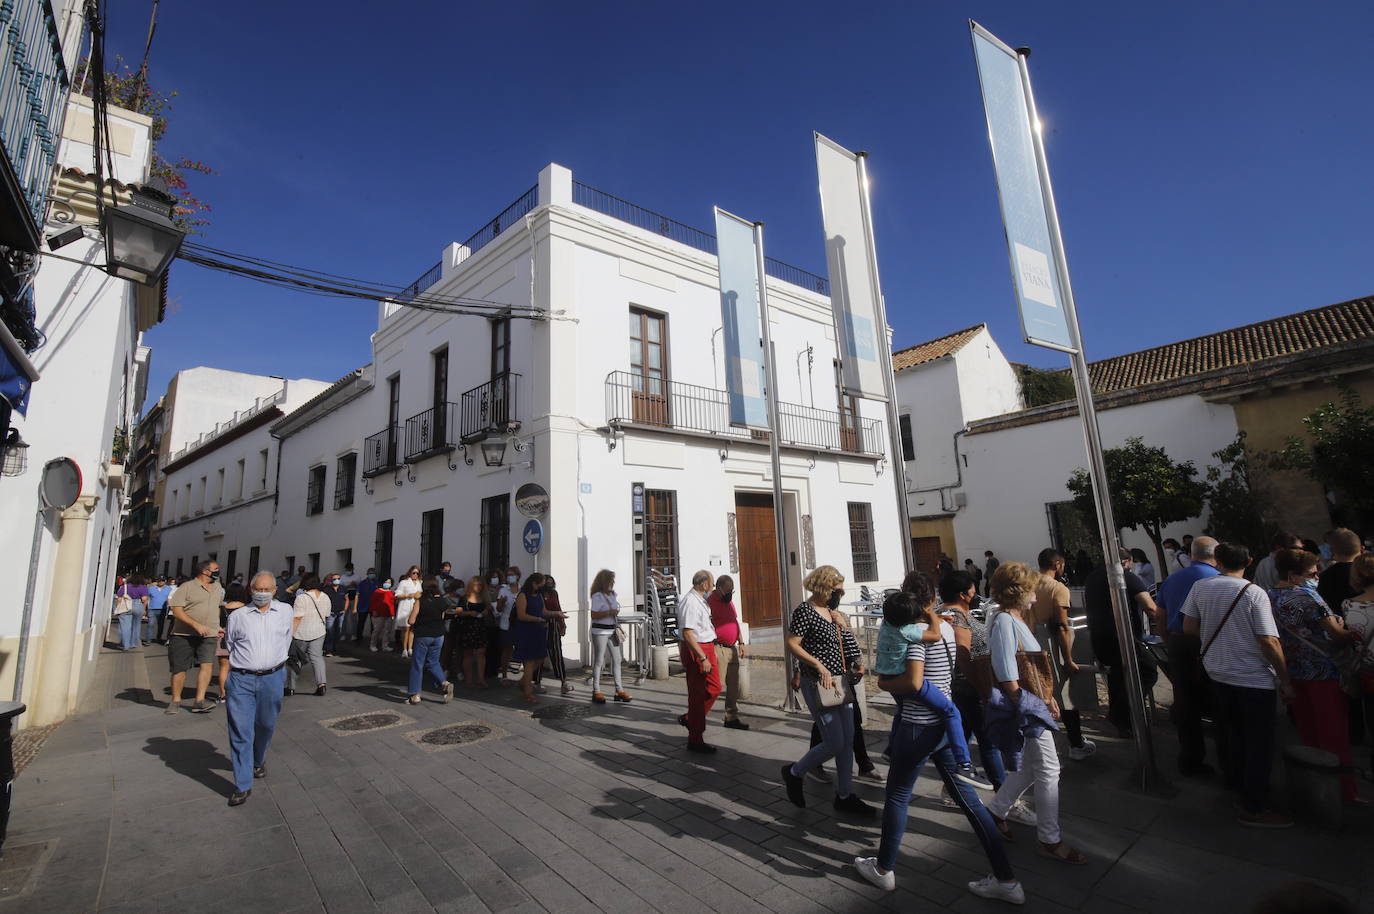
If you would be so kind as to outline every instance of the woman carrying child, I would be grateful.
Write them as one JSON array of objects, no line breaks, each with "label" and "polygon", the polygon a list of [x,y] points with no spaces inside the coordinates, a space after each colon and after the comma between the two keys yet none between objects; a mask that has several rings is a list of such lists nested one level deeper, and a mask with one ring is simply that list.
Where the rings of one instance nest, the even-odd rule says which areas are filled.
[{"label": "woman carrying child", "polygon": [[879,686],[898,698],[899,708],[892,746],[879,849],[876,857],[855,857],[854,866],[867,881],[887,891],[895,890],[895,867],[898,850],[905,831],[913,787],[926,761],[933,760],[941,779],[970,824],[991,865],[992,875],[967,884],[969,891],[981,897],[1023,904],[1024,892],[1011,866],[995,822],[971,785],[957,775],[961,766],[949,739],[950,722],[929,699],[938,691],[948,705],[956,646],[953,628],[935,613],[934,588],[925,575],[911,589],[890,596],[884,606],[884,618],[903,618],[920,616],[937,638],[931,642],[920,637],[906,641],[906,669],[899,675],[879,675]]}]

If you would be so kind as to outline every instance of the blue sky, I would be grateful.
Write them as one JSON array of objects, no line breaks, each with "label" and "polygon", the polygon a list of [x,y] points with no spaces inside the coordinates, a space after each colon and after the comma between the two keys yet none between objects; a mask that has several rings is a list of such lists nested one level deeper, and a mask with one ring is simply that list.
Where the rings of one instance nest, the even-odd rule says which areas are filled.
[{"label": "blue sky", "polygon": [[[986,320],[1011,358],[1045,366],[1065,365],[1062,356],[1022,344],[966,21],[975,18],[1009,43],[1033,47],[1031,65],[1089,359],[1105,357],[1374,292],[1373,70],[1374,5],[1367,2],[941,3],[624,2],[461,4],[425,1],[163,2],[149,69],[154,85],[179,92],[163,154],[205,160],[220,172],[192,185],[214,208],[204,244],[338,273],[403,284],[435,263],[444,244],[467,237],[534,183],[541,166],[556,160],[588,184],[707,230],[713,203],[766,222],[770,256],[825,273],[811,130],[869,152],[880,267],[898,347]],[[172,268],[173,313],[146,337],[154,350],[150,400],[176,371],[198,364],[329,381],[368,361],[376,308],[367,302],[307,297],[181,263]],[[148,4],[111,4],[107,52],[137,61],[146,31]]]}]

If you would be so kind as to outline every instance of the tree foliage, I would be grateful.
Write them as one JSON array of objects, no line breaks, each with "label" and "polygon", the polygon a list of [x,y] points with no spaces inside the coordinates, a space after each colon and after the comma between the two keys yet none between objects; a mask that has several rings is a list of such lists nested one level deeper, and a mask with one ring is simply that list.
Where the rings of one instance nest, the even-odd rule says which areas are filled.
[{"label": "tree foliage", "polygon": [[1042,369],[1027,365],[1018,365],[1016,369],[1024,405],[1028,408],[1071,400],[1075,398],[1075,391],[1072,376],[1068,371]]},{"label": "tree foliage", "polygon": [[[189,174],[214,175],[214,170],[204,162],[186,158],[170,161],[158,153],[158,145],[167,132],[172,103],[179,93],[151,87],[138,71],[133,70],[118,56],[114,70],[105,74],[107,93],[113,105],[151,117],[152,122],[150,136],[152,148],[150,178],[162,178],[176,201],[172,218],[179,228],[191,235],[203,234],[201,229],[209,224],[210,205],[192,193],[188,180]],[[89,97],[92,90],[88,59],[82,58],[78,64],[73,85],[77,91]]]},{"label": "tree foliage", "polygon": [[1251,470],[1251,462],[1257,455],[1248,448],[1245,431],[1240,431],[1232,443],[1212,454],[1215,464],[1208,466],[1206,473],[1208,488],[1208,524],[1204,532],[1222,542],[1240,543],[1249,547],[1254,555],[1267,552],[1270,537],[1277,527],[1269,518],[1266,509],[1271,503]]},{"label": "tree foliage", "polygon": [[[1161,569],[1168,569],[1162,545],[1161,529],[1166,525],[1195,518],[1202,512],[1208,492],[1208,485],[1197,478],[1199,472],[1192,461],[1174,463],[1163,448],[1146,446],[1141,437],[1130,437],[1123,446],[1105,450],[1104,455],[1112,508],[1116,523],[1125,528],[1143,530],[1155,546]],[[1084,517],[1096,518],[1092,486],[1088,471],[1080,467],[1073,472],[1066,484]]]},{"label": "tree foliage", "polygon": [[1307,439],[1296,435],[1288,436],[1284,449],[1269,456],[1270,462],[1276,469],[1292,469],[1304,472],[1336,497],[1337,504],[1355,515],[1342,520],[1366,530],[1374,520],[1374,462],[1370,458],[1374,451],[1374,406],[1365,406],[1360,396],[1349,384],[1342,380],[1334,383],[1339,393],[1339,402],[1327,402],[1302,419]]}]

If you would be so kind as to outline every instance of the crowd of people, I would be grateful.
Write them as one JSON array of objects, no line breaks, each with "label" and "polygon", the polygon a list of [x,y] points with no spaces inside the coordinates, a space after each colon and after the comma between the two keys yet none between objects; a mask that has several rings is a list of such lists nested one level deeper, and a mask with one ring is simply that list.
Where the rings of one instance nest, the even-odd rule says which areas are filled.
[{"label": "crowd of people", "polygon": [[[1088,859],[1062,835],[1058,819],[1060,756],[1053,733],[1063,729],[1071,762],[1091,758],[1097,746],[1084,736],[1078,706],[1097,683],[1074,655],[1068,557],[1051,547],[1040,552],[1035,566],[987,555],[984,568],[942,562],[933,575],[915,570],[883,601],[874,670],[879,688],[892,694],[897,708],[883,755],[889,766],[884,780],[868,756],[858,690],[869,672],[842,606],[845,578],[834,566],[820,565],[803,582],[809,597],[792,611],[784,639],[797,671],[794,681],[813,721],[811,748],[780,770],[781,787],[792,804],[806,806],[805,778],[834,783],[833,809],[849,817],[874,818],[880,813],[853,790],[856,777],[886,783],[877,853],[854,859],[859,875],[890,891],[915,780],[930,761],[944,784],[943,803],[961,810],[988,860],[991,874],[968,885],[973,894],[1019,904],[1025,899],[1005,849],[1017,825],[1035,828],[1038,854],[1071,866]],[[157,641],[167,642],[172,694],[165,713],[178,713],[188,672],[196,670],[194,713],[226,703],[235,783],[231,806],[247,801],[254,778],[262,778],[277,713],[308,668],[319,696],[327,693],[328,663],[345,642],[407,660],[406,702],[421,703],[427,676],[441,702],[450,702],[458,684],[472,690],[516,683],[525,703],[538,701],[546,664],[564,694],[572,692],[561,651],[568,619],[551,576],[514,567],[462,579],[447,562],[431,574],[412,564],[397,581],[374,572],[260,574],[220,586],[218,563],[208,560],[175,589],[162,579],[121,581],[114,597],[122,650]],[[1153,687],[1161,655],[1173,687],[1180,774],[1208,778],[1203,718],[1213,719],[1217,761],[1242,825],[1278,829],[1293,823],[1270,803],[1270,778],[1281,704],[1286,705],[1302,742],[1334,753],[1342,767],[1342,798],[1361,805],[1351,751],[1374,722],[1374,559],[1356,534],[1342,528],[1329,533],[1323,550],[1283,533],[1258,563],[1244,545],[1188,536],[1154,581],[1139,550],[1120,551],[1142,687]],[[740,665],[747,655],[730,575],[694,574],[677,607],[679,657],[687,683],[687,711],[679,716],[691,753],[716,753],[705,737],[710,710],[724,692],[724,728],[750,729],[740,715]],[[1107,567],[1078,565],[1095,665],[1107,681],[1108,721],[1125,738],[1133,727]],[[609,660],[614,702],[632,701],[622,682],[622,637],[614,571],[602,569],[588,592],[592,703],[606,703],[603,674]],[[218,699],[207,696],[218,663]]]}]

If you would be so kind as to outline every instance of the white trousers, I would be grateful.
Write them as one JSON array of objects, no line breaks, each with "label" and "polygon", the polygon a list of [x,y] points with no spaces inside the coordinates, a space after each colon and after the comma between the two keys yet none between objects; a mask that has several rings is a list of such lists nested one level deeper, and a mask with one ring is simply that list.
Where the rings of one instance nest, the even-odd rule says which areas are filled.
[{"label": "white trousers", "polygon": [[1037,829],[1039,840],[1053,845],[1062,839],[1058,819],[1060,766],[1052,731],[1044,730],[1038,736],[1026,739],[1020,768],[1014,772],[1009,771],[1002,786],[987,805],[988,810],[999,819],[1004,819],[1010,809],[1026,790],[1034,784],[1036,802],[1035,806],[1038,823]]}]

